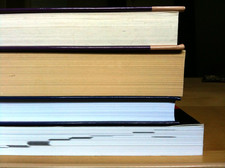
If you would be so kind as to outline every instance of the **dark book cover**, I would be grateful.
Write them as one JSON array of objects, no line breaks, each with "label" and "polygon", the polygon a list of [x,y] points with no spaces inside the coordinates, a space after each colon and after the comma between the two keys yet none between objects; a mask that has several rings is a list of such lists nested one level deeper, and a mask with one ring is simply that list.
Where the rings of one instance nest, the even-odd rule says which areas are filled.
[{"label": "dark book cover", "polygon": [[150,6],[148,7],[73,7],[55,8],[0,8],[0,14],[8,14],[27,13],[71,13],[90,12],[134,12],[153,11],[184,11],[186,7],[182,6]]},{"label": "dark book cover", "polygon": [[0,46],[0,52],[40,52],[38,53],[45,52],[140,52],[159,51],[174,51],[174,52],[183,50],[186,47],[182,44],[178,45],[151,45],[145,46],[147,45],[135,46]]},{"label": "dark book cover", "polygon": [[45,102],[171,102],[176,103],[174,102],[181,99],[180,97],[164,96],[0,96],[0,102]]}]

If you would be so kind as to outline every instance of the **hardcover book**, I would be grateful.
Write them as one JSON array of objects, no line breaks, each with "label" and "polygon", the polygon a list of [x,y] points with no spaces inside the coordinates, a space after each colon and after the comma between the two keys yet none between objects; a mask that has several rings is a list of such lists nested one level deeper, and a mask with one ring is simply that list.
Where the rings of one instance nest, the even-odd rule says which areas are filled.
[{"label": "hardcover book", "polygon": [[13,125],[18,126],[29,125],[44,126],[42,125],[51,126],[60,126],[64,125],[85,126],[83,125],[91,126],[114,125],[120,126],[125,125],[141,126],[148,125],[161,125],[180,124],[175,119],[174,109],[175,105],[175,101],[180,99],[177,97],[125,97],[121,96],[121,97],[66,97],[62,98],[56,97],[42,97],[36,98],[9,97],[5,100],[2,96],[2,100],[0,103],[0,126],[11,126]]},{"label": "hardcover book", "polygon": [[176,96],[181,97],[183,94],[183,78],[184,72],[185,50],[180,51],[139,53],[0,53],[0,69],[1,73],[0,78],[0,96]]},{"label": "hardcover book", "polygon": [[86,49],[91,50],[102,49],[107,50],[111,49],[128,50],[132,49],[139,50],[146,50],[158,48],[158,45],[164,45],[163,48],[172,49],[170,48],[177,49],[178,18],[179,12],[185,9],[183,6],[169,6],[159,7],[155,6],[153,7],[116,7],[94,8],[30,8],[20,9],[16,8],[12,9],[0,9],[0,18],[1,22],[0,31],[0,51],[41,51],[50,51],[55,50],[60,51],[64,50],[73,51]]}]

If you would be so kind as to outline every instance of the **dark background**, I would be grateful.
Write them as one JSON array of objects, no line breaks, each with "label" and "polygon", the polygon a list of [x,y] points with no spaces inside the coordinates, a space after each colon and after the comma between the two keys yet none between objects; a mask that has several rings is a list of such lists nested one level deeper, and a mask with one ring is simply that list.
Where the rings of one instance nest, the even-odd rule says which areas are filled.
[{"label": "dark background", "polygon": [[0,8],[16,8],[39,7],[105,7],[128,6],[152,6],[156,5],[160,6],[165,5],[179,5],[186,6],[186,11],[180,14],[179,27],[179,43],[184,43],[186,47],[187,52],[185,66],[185,77],[201,77],[205,75],[218,75],[224,77],[225,73],[225,54],[223,49],[225,49],[225,1],[223,0],[0,0]]}]

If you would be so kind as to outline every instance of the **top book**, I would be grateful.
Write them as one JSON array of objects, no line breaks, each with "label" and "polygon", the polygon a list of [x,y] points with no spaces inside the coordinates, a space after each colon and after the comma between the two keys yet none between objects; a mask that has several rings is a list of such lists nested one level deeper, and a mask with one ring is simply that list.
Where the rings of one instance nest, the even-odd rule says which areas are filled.
[{"label": "top book", "polygon": [[22,49],[28,47],[36,46],[45,47],[49,46],[56,47],[69,46],[67,47],[75,46],[80,47],[84,46],[97,47],[105,46],[112,47],[148,47],[152,46],[154,49],[154,45],[177,45],[178,27],[178,13],[186,8],[182,6],[176,6],[158,7],[116,7],[94,8],[25,8],[21,9],[15,8],[9,9],[0,9],[0,18],[1,22],[0,31],[0,51],[5,51],[14,47]]}]

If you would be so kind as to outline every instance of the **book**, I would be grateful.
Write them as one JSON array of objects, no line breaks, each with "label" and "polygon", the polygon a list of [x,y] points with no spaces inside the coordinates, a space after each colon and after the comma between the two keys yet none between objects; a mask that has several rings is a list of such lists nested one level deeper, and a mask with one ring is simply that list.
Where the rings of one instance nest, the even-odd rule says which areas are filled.
[{"label": "book", "polygon": [[52,127],[47,127],[39,126],[35,127],[1,126],[0,131],[1,135],[0,140],[0,155],[35,155],[50,156],[54,155],[67,156],[111,156],[115,155],[120,156],[148,156],[155,155],[153,156],[161,155],[167,156],[190,155],[202,155],[203,149],[203,135],[204,125],[200,123],[179,109],[176,109],[176,116],[179,120],[181,124],[180,125],[160,126],[99,126],[88,126],[68,127],[64,126]]},{"label": "book", "polygon": [[76,98],[78,97],[70,98],[64,98],[63,103],[60,98],[54,98],[52,97],[48,99],[46,97],[37,99],[22,99],[20,96],[19,101],[15,101],[15,99],[3,99],[4,101],[0,102],[0,125],[39,125],[59,126],[60,125],[94,125],[92,126],[108,124],[109,125],[147,125],[151,124],[160,125],[179,124],[175,120],[174,109],[175,105],[175,101],[180,99],[177,97],[148,97],[142,98],[138,97],[132,98],[116,97],[100,98]]},{"label": "book", "polygon": [[0,53],[0,69],[1,73],[0,80],[0,96],[84,96],[173,96],[181,97],[183,94],[183,80],[184,70],[185,50],[179,51],[157,51],[145,53],[59,53]]},{"label": "book", "polygon": [[92,8],[26,8],[0,9],[0,18],[1,22],[0,31],[0,51],[24,51],[33,49],[34,50],[43,50],[45,51],[54,49],[59,50],[79,50],[84,48],[93,49],[102,49],[106,50],[111,48],[127,49],[134,48],[139,49],[154,48],[154,45],[168,45],[177,46],[178,20],[179,12],[184,11],[185,7],[181,6],[154,6],[152,7],[114,7]]}]

